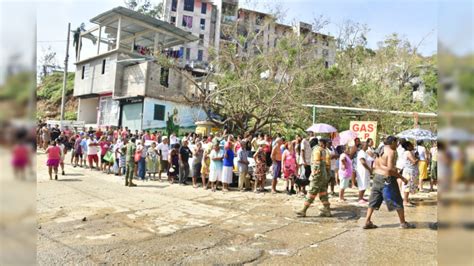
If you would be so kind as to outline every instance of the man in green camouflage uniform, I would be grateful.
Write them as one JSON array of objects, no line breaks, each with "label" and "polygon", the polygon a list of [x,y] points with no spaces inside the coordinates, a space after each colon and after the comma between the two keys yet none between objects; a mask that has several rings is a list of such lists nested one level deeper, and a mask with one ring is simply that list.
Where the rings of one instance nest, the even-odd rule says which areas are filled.
[{"label": "man in green camouflage uniform", "polygon": [[126,146],[126,167],[125,186],[126,186],[132,187],[137,185],[132,182],[133,179],[135,164],[134,156],[136,151],[135,138],[131,138],[127,145]]},{"label": "man in green camouflage uniform", "polygon": [[320,216],[325,217],[329,217],[331,216],[329,200],[328,199],[327,190],[329,178],[328,170],[330,166],[330,155],[326,148],[327,140],[320,140],[318,145],[313,148],[311,159],[311,168],[310,185],[310,189],[306,195],[304,205],[302,209],[295,214],[300,217],[305,217],[307,210],[314,201],[314,200],[318,194],[323,206],[320,210]]}]

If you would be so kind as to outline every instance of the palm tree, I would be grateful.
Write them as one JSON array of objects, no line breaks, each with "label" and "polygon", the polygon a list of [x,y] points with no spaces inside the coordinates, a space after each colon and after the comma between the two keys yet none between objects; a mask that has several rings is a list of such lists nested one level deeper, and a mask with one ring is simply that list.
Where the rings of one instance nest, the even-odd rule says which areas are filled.
[{"label": "palm tree", "polygon": [[79,27],[77,27],[77,29],[72,31],[73,33],[73,46],[75,47],[76,57],[77,58],[79,52],[80,52],[79,50],[82,45],[82,40],[80,44],[79,45],[80,36],[81,32],[85,32],[85,23],[81,23]]}]

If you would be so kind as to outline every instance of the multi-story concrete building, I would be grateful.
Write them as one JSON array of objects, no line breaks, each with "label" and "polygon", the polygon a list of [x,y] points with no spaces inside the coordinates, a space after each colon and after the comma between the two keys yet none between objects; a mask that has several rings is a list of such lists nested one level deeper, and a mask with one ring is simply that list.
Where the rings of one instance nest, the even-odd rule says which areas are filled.
[{"label": "multi-story concrete building", "polygon": [[256,11],[241,8],[238,12],[238,34],[247,37],[252,34],[255,38],[247,38],[249,41],[244,44],[244,51],[249,55],[257,53],[265,53],[277,46],[279,40],[283,37],[292,34],[303,38],[304,44],[312,46],[312,50],[315,51],[314,58],[322,59],[326,68],[335,64],[335,41],[333,37],[312,31],[312,24],[301,22],[292,26],[277,23],[272,15]]},{"label": "multi-story concrete building", "polygon": [[300,22],[296,25],[290,26],[278,23],[273,15],[239,7],[239,0],[165,0],[165,20],[199,37],[199,43],[189,43],[176,48],[180,50],[181,61],[194,69],[201,68],[205,69],[210,61],[209,52],[212,48],[217,55],[220,48],[228,42],[232,42],[235,35],[234,29],[238,23],[238,34],[245,36],[252,34],[258,35],[255,42],[245,44],[244,50],[251,49],[250,54],[266,51],[277,45],[278,39],[284,35],[293,32],[299,36],[307,35],[308,44],[317,45],[317,57],[322,58],[327,68],[335,63],[335,39],[331,36],[314,32],[310,24]]},{"label": "multi-story concrete building", "polygon": [[157,59],[157,55],[164,54],[170,57],[175,56],[169,48],[198,41],[197,37],[165,22],[122,7],[118,7],[94,17],[89,21],[98,25],[80,34],[79,47],[76,60],[76,71],[74,87],[74,96],[78,98],[78,120],[95,127],[114,126],[126,126],[132,130],[153,129],[163,129],[170,125],[184,128],[189,127],[194,127],[194,122],[205,118],[205,113],[200,109],[188,105],[184,96],[193,97],[191,77],[187,77],[185,73],[162,66]]}]

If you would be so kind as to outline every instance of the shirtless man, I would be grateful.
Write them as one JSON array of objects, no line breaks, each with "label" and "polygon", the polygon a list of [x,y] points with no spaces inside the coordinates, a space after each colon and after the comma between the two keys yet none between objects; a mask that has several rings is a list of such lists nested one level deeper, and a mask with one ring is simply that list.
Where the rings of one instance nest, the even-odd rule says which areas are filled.
[{"label": "shirtless man", "polygon": [[[396,210],[400,221],[400,228],[406,229],[411,228],[415,228],[415,226],[405,221],[405,218],[403,206],[403,202],[397,181],[399,177],[406,185],[408,182],[404,177],[399,174],[395,166],[396,158],[397,138],[393,136],[390,136],[385,139],[384,144],[383,151],[378,154],[376,160],[375,160],[373,186],[369,200],[369,207],[367,213],[364,229],[374,229],[378,227],[371,222],[371,217],[375,209],[379,209],[383,201],[385,201],[388,209],[390,211]],[[385,184],[387,186],[384,190]]]}]

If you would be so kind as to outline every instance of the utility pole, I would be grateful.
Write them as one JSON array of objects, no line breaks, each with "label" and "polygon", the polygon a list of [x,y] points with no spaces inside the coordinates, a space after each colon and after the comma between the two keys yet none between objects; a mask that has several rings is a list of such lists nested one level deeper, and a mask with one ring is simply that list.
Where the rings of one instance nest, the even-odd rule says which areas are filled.
[{"label": "utility pole", "polygon": [[63,79],[62,97],[61,104],[61,123],[60,127],[62,127],[63,122],[64,118],[65,100],[65,95],[67,80],[68,61],[69,53],[70,32],[71,23],[68,23],[67,37],[66,54],[64,63],[65,63]]}]

